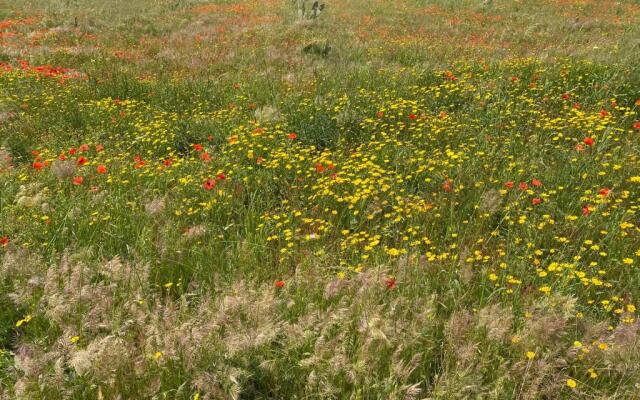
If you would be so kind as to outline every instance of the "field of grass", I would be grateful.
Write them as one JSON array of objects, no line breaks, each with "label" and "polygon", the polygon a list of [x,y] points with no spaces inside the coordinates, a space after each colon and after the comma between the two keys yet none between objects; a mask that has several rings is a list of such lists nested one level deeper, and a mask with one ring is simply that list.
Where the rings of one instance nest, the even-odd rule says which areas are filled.
[{"label": "field of grass", "polygon": [[640,11],[640,2],[631,0],[328,0],[320,15],[313,15],[311,0],[0,0],[0,400],[17,399],[631,399],[640,398]]}]

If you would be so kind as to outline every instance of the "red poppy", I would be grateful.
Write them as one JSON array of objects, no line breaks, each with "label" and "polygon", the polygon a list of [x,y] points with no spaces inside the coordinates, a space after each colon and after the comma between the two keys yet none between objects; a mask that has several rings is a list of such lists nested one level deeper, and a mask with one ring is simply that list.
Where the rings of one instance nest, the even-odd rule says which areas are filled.
[{"label": "red poppy", "polygon": [[32,150],[31,153],[34,157],[38,157],[40,155],[39,151],[35,150]]},{"label": "red poppy", "polygon": [[295,140],[297,138],[297,134],[294,132],[287,134],[288,139],[293,140]]},{"label": "red poppy", "polygon": [[100,174],[104,174],[108,171],[107,170],[106,166],[102,165],[98,165],[100,166],[97,166],[97,173]]},{"label": "red poppy", "polygon": [[542,199],[540,198],[533,198],[532,200],[532,204],[534,205],[538,205],[542,203]]},{"label": "red poppy", "polygon": [[100,152],[104,150],[104,146],[101,144],[97,144],[95,147],[96,152]]},{"label": "red poppy", "polygon": [[207,138],[208,141],[212,141],[213,140],[213,136],[212,135],[208,135]]},{"label": "red poppy", "polygon": [[525,182],[520,182],[519,187],[519,189],[523,190],[527,190],[528,188],[528,184]]},{"label": "red poppy", "polygon": [[203,148],[201,144],[194,144],[193,147],[195,151],[199,151],[198,152],[203,150]]},{"label": "red poppy", "polygon": [[281,288],[285,286],[285,282],[282,280],[276,280],[274,284],[276,288]]},{"label": "red poppy", "polygon": [[599,113],[600,117],[603,118],[607,117],[609,114],[606,110],[602,109]]},{"label": "red poppy", "polygon": [[568,100],[569,98],[569,93],[566,93],[566,92],[562,95],[562,99],[564,100]]},{"label": "red poppy", "polygon": [[579,152],[584,151],[584,146],[581,144],[576,144],[575,150]]},{"label": "red poppy", "polygon": [[81,176],[76,176],[75,178],[74,176],[72,183],[77,186],[81,185],[83,182],[83,177]]},{"label": "red poppy", "polygon": [[206,162],[211,160],[211,156],[206,152],[202,152],[200,156],[200,158],[201,160]]},{"label": "red poppy", "polygon": [[512,82],[516,82],[520,79],[518,77],[514,76],[512,76],[511,79]]},{"label": "red poppy", "polygon": [[222,180],[226,179],[226,175],[223,173],[219,173],[218,175],[217,173],[217,178],[218,180]]},{"label": "red poppy", "polygon": [[633,125],[633,126],[636,130],[640,130],[640,121],[636,121]]},{"label": "red poppy", "polygon": [[216,183],[214,179],[210,178],[203,183],[203,188],[206,190],[212,190],[215,186]]},{"label": "red poppy", "polygon": [[331,163],[329,163],[326,168],[330,170],[334,170],[335,169],[335,165]]},{"label": "red poppy", "polygon": [[68,152],[69,152],[70,155],[75,155],[77,151],[78,150],[74,148],[70,148]]},{"label": "red poppy", "polygon": [[337,173],[333,173],[330,175],[331,179],[335,180],[337,177]]},{"label": "red poppy", "polygon": [[514,182],[512,181],[508,181],[505,183],[505,187],[509,189],[513,188],[514,184]]},{"label": "red poppy", "polygon": [[532,181],[532,185],[535,187],[539,187],[542,186],[542,182],[541,181],[537,179],[533,179]]},{"label": "red poppy", "polygon": [[442,185],[443,190],[446,192],[450,192],[452,189],[452,181],[449,179],[446,179]]},{"label": "red poppy", "polygon": [[588,205],[582,207],[582,214],[583,216],[587,216],[591,213],[590,206]]},{"label": "red poppy", "polygon": [[146,163],[145,162],[141,157],[140,155],[135,155],[133,158],[136,163],[134,166],[134,169],[138,169],[143,167]]},{"label": "red poppy", "polygon": [[377,113],[377,117],[380,118],[384,117],[383,116],[383,112],[381,111],[380,111]]},{"label": "red poppy", "polygon": [[414,120],[417,118],[416,114],[412,113],[411,112],[408,116],[409,119]]},{"label": "red poppy", "polygon": [[257,164],[261,164],[266,160],[262,157],[257,157],[256,162]]},{"label": "red poppy", "polygon": [[40,169],[44,168],[44,164],[42,162],[38,161],[34,161],[32,164],[32,167],[37,170],[42,170]]},{"label": "red poppy", "polygon": [[394,289],[396,286],[396,279],[394,278],[388,278],[385,280],[385,284],[388,289]]},{"label": "red poppy", "polygon": [[583,143],[588,146],[592,147],[594,143],[594,139],[590,137],[587,137],[583,139]]},{"label": "red poppy", "polygon": [[319,163],[315,165],[315,168],[316,172],[320,173],[324,172],[325,168],[322,164]]},{"label": "red poppy", "polygon": [[89,145],[87,144],[81,144],[83,145],[79,146],[79,151],[82,152],[87,152],[89,149]]},{"label": "red poppy", "polygon": [[66,159],[66,155],[65,154],[61,154],[58,156],[58,160],[63,161],[67,160]]},{"label": "red poppy", "polygon": [[166,159],[163,161],[163,165],[169,167],[167,166],[171,166],[173,162],[172,159]]},{"label": "red poppy", "polygon": [[574,103],[572,107],[577,110],[581,109],[581,104],[577,102],[575,103]]},{"label": "red poppy", "polygon": [[5,235],[5,236],[0,237],[0,246],[4,247],[8,245],[9,241],[9,237]]},{"label": "red poppy", "polygon": [[81,166],[85,165],[88,161],[87,157],[81,156],[77,159],[77,164]]},{"label": "red poppy", "polygon": [[605,197],[609,195],[610,191],[610,189],[606,188],[602,188],[599,192],[600,196]]}]

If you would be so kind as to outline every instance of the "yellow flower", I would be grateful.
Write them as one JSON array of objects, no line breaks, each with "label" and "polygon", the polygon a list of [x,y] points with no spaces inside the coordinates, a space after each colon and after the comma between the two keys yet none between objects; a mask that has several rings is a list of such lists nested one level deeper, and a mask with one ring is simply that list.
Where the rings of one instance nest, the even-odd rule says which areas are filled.
[{"label": "yellow flower", "polygon": [[577,386],[577,382],[573,379],[569,378],[566,382],[567,386],[571,388],[575,388]]},{"label": "yellow flower", "polygon": [[582,343],[579,341],[574,341],[573,345],[575,346],[573,347],[580,348],[582,347]]},{"label": "yellow flower", "polygon": [[20,327],[21,326],[25,323],[28,323],[32,318],[32,316],[30,315],[26,315],[24,318],[18,321],[17,320],[16,327]]},{"label": "yellow flower", "polygon": [[401,253],[400,252],[398,249],[394,248],[390,248],[386,250],[386,253],[391,256],[397,256]]},{"label": "yellow flower", "polygon": [[630,258],[625,258],[622,260],[624,264],[628,265],[633,264],[634,260]]},{"label": "yellow flower", "polygon": [[74,336],[69,339],[71,343],[75,343],[79,341],[80,337],[78,336]]},{"label": "yellow flower", "polygon": [[161,358],[163,354],[162,352],[158,351],[156,351],[154,355],[154,358],[157,360]]},{"label": "yellow flower", "polygon": [[527,351],[526,355],[529,360],[533,360],[531,359],[535,358],[536,354],[535,352],[531,351]]}]

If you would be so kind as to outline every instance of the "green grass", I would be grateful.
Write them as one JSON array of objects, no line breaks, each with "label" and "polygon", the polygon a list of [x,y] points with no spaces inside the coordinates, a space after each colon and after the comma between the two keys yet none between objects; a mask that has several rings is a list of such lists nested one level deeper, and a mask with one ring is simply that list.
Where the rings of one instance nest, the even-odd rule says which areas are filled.
[{"label": "green grass", "polygon": [[639,156],[640,71],[637,67],[640,5],[631,1],[369,1],[329,2],[317,20],[300,20],[294,1],[27,1],[0,2],[0,309],[0,399],[299,399],[634,398],[640,383],[637,308],[640,295]]}]

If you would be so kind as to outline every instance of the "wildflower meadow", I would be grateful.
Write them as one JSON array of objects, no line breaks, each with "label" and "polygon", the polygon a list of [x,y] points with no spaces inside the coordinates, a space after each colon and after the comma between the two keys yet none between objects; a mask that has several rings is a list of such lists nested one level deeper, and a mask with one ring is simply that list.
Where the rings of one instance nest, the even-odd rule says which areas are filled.
[{"label": "wildflower meadow", "polygon": [[640,3],[633,0],[327,0],[321,3],[308,0],[0,0],[0,400],[19,399],[398,399],[640,399]]}]

